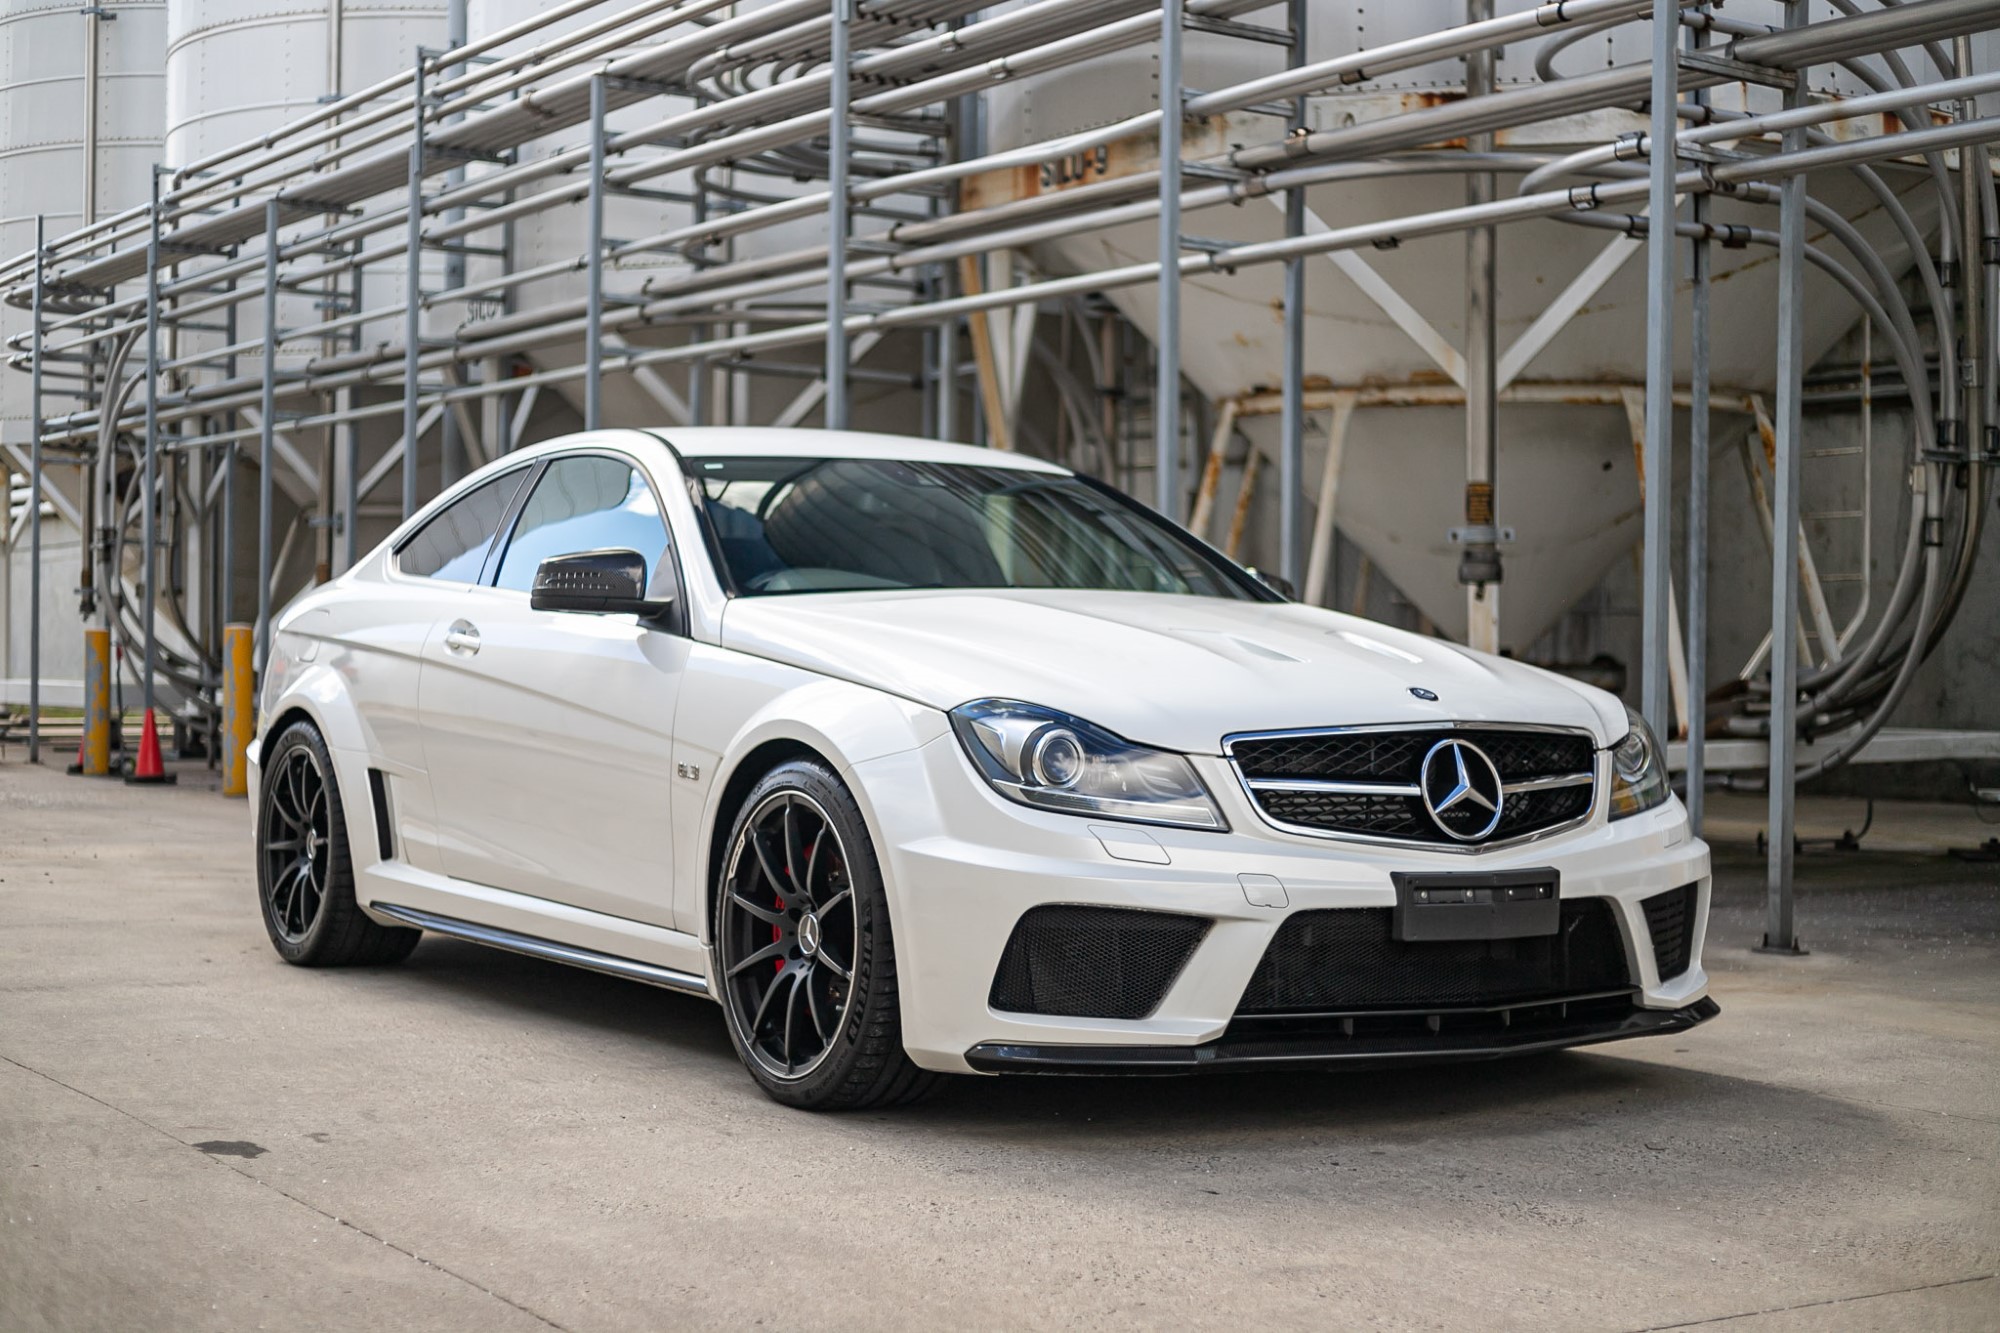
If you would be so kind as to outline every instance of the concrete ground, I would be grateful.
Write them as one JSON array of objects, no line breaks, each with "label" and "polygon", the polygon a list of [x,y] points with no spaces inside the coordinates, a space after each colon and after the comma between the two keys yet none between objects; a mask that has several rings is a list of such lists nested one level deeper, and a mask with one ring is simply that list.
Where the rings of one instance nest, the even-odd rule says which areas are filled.
[{"label": "concrete ground", "polygon": [[[1801,859],[1803,959],[1751,953],[1761,925],[1755,803],[1722,803],[1722,893],[1708,952],[1723,1017],[1692,1034],[1522,1061],[1408,1072],[1149,1082],[964,1079],[933,1103],[892,1113],[816,1118],[768,1104],[738,1067],[715,1009],[697,1000],[434,938],[396,970],[311,973],[282,966],[266,943],[254,904],[245,807],[201,787],[141,790],[0,762],[0,1329],[654,1329],[673,1326],[1664,1328],[1707,1323],[1748,1331],[2000,1328],[2000,867],[1945,860],[1933,848],[1987,836],[1965,811],[1882,810],[1865,851]],[[1858,822],[1857,801],[1808,811],[1808,831]]]}]

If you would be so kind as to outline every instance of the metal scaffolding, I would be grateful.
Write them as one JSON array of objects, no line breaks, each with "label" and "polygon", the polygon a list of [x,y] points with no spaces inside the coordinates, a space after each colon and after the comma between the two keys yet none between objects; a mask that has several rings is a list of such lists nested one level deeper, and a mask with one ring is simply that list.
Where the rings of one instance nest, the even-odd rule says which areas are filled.
[{"label": "metal scaffolding", "polygon": [[[586,429],[605,424],[604,386],[622,376],[676,422],[743,421],[745,377],[808,379],[778,420],[848,423],[857,384],[915,394],[932,433],[1015,445],[994,366],[1030,349],[994,346],[994,315],[1039,306],[1063,309],[1151,283],[1160,311],[1148,392],[1105,393],[1115,366],[1132,364],[1129,330],[1067,318],[1100,383],[1065,388],[1063,429],[1085,463],[1119,483],[1148,470],[1156,505],[1180,518],[1191,504],[1182,462],[1208,405],[1191,401],[1180,370],[1182,282],[1272,264],[1284,270],[1277,512],[1281,574],[1323,591],[1331,505],[1304,531],[1304,427],[1310,411],[1351,412],[1363,388],[1309,389],[1303,360],[1307,258],[1463,234],[1478,321],[1491,323],[1493,239],[1522,220],[1549,219],[1645,238],[1650,322],[1644,393],[1643,712],[1664,735],[1674,727],[1677,644],[1684,639],[1692,801],[1703,786],[1710,246],[1775,246],[1780,268],[1769,675],[1746,686],[1731,726],[1770,739],[1772,947],[1791,947],[1792,783],[1850,757],[1884,722],[1964,595],[1983,522],[1986,469],[1995,459],[1990,289],[2000,255],[1988,146],[2000,132],[1971,99],[2000,89],[2000,74],[1973,72],[1964,35],[1990,23],[1991,0],[1915,0],[1811,23],[1795,3],[1782,30],[1729,22],[1699,0],[1567,0],[1500,17],[1473,0],[1464,24],[1328,60],[1307,58],[1307,0],[1042,0],[993,14],[966,0],[785,0],[746,12],[727,0],[575,1],[446,51],[421,51],[407,73],[336,100],[276,131],[161,174],[153,203],[54,238],[0,267],[5,298],[35,312],[9,363],[35,376],[32,494],[68,504],[47,468],[70,469],[90,519],[84,614],[143,647],[142,690],[170,684],[185,712],[213,711],[221,689],[220,631],[240,550],[231,500],[245,444],[255,441],[257,662],[268,652],[276,581],[299,531],[345,569],[378,487],[396,475],[403,518],[454,475],[460,446],[487,461],[522,443],[546,389],[576,391]],[[1909,542],[1894,590],[1850,652],[1799,659],[1800,283],[1807,264],[1838,281],[1891,352],[1915,405]],[[981,93],[1148,45],[1158,52],[1161,110],[1001,152],[981,142]],[[1468,338],[1467,583],[1498,596],[1492,411],[1506,400],[1491,336]],[[1401,172],[1462,172],[1465,205],[1332,227],[1305,224],[1308,187]],[[1444,59],[1468,59],[1468,96],[1382,119],[1313,130],[1307,98]],[[1839,171],[1869,181],[1918,254],[1918,304],[1804,191],[1808,173]],[[982,204],[962,193],[974,177],[1050,162],[1138,136],[1158,142],[1158,166],[1060,192]],[[1009,257],[1041,242],[1151,218],[1159,256],[1093,272],[1014,275]],[[1582,112],[1647,110],[1651,130],[1567,156],[1495,149],[1493,137]],[[1284,57],[1274,72],[1214,90],[1184,86],[1182,48],[1191,33],[1269,46]],[[1672,600],[1672,433],[1676,398],[1693,406],[1685,635]],[[1652,61],[1558,78],[1552,56],[1577,37],[1652,23]],[[1244,244],[1188,234],[1188,217],[1263,195],[1284,201],[1283,236]],[[582,207],[580,253],[519,264],[516,225]],[[186,624],[160,550],[202,533],[206,623]],[[1927,171],[1941,204],[1937,256],[1878,171]],[[1191,156],[1184,126],[1235,111],[1264,116],[1269,137]],[[1683,255],[1692,257],[1694,382],[1677,390],[1672,310]],[[679,221],[646,237],[607,235],[607,205],[623,197],[674,205]],[[1726,82],[1785,88],[1783,112],[1718,112],[1705,91]],[[1523,41],[1540,46],[1542,81],[1496,90],[1492,54]],[[1807,97],[1809,71],[1846,66],[1878,91],[1843,101]],[[880,341],[905,332],[922,348],[914,375],[860,364]],[[1713,224],[1709,199],[1775,206],[1776,230]],[[1888,80],[1862,57],[1926,48],[1936,76],[1920,79],[1892,56]],[[1802,733],[1843,739],[1796,769],[1791,744]],[[1895,117],[1899,132],[1830,136],[1828,126]],[[45,412],[43,377],[60,366],[71,405]],[[311,520],[279,535],[277,490]],[[805,221],[823,227],[823,242],[800,247],[780,230]],[[39,589],[41,503],[32,503],[32,586]],[[1916,323],[1927,309],[1939,349],[1933,374]],[[360,436],[399,428],[364,465]],[[791,348],[823,350],[819,366],[772,357]],[[1149,467],[1118,446],[1151,435]],[[139,578],[123,555],[136,516]],[[568,130],[581,142],[529,151]]]}]

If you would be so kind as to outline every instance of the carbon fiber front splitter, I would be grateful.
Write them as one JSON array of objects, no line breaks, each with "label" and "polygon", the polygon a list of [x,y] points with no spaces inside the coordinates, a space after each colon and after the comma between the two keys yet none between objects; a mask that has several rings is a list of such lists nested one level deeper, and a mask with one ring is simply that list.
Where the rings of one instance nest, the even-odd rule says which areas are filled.
[{"label": "carbon fiber front splitter", "polygon": [[1233,1024],[1221,1039],[1195,1046],[1094,1046],[1049,1044],[983,1043],[966,1051],[966,1060],[976,1071],[992,1073],[1161,1076],[1246,1071],[1329,1069],[1488,1059],[1688,1030],[1720,1013],[1715,1000],[1706,997],[1677,1010],[1648,1010],[1627,1004],[1610,1010],[1598,1005],[1531,1024],[1453,1033],[1445,1011],[1434,1030],[1371,1036],[1357,1028],[1353,1036],[1341,1029],[1342,1015],[1282,1024]]}]

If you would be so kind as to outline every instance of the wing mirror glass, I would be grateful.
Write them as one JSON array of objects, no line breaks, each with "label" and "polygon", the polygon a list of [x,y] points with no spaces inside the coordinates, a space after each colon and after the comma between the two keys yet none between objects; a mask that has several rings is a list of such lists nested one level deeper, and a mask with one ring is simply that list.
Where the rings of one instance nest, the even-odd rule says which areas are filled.
[{"label": "wing mirror glass", "polygon": [[534,610],[614,614],[631,612],[643,618],[660,617],[672,607],[672,599],[647,598],[645,558],[633,550],[615,549],[563,554],[543,560],[538,567],[531,590],[531,606]]}]

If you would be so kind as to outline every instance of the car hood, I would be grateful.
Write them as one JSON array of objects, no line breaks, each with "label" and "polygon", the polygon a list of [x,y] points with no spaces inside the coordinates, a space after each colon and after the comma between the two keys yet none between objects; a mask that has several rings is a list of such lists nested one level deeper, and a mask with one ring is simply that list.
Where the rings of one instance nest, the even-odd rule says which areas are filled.
[{"label": "car hood", "polygon": [[1307,605],[1112,591],[894,591],[734,598],[723,615],[722,642],[728,648],[884,690],[944,710],[987,696],[1014,699],[1063,710],[1143,744],[1195,753],[1220,753],[1222,736],[1237,732],[1352,725],[1469,721],[1557,725],[1588,729],[1602,746],[1620,740],[1627,727],[1623,706],[1610,694],[1536,668]]}]

